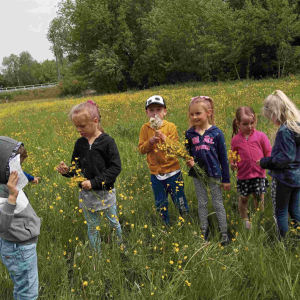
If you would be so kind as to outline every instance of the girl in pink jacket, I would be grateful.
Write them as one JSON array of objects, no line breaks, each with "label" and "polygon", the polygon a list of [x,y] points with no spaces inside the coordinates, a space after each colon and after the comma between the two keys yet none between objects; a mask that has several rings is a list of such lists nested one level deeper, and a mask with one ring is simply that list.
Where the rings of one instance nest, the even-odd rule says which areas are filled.
[{"label": "girl in pink jacket", "polygon": [[236,111],[236,116],[233,122],[233,137],[231,141],[231,149],[239,159],[231,161],[231,168],[233,171],[237,169],[237,190],[239,194],[239,212],[243,220],[247,229],[251,228],[247,212],[248,208],[248,201],[251,194],[254,196],[254,205],[255,209],[264,210],[264,193],[266,193],[266,187],[270,185],[267,180],[265,170],[256,164],[256,161],[264,157],[270,156],[272,148],[265,133],[257,131],[255,128],[257,121],[254,110],[250,107],[244,106],[238,108]]}]

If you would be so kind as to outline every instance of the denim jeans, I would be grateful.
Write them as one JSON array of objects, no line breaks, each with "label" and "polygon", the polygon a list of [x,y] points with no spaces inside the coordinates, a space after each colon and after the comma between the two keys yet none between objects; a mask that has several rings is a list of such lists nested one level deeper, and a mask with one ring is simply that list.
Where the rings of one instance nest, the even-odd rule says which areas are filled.
[{"label": "denim jeans", "polygon": [[299,225],[300,221],[300,210],[299,206],[300,202],[300,187],[294,187],[288,186],[273,178],[272,180],[271,193],[273,205],[274,214],[276,219],[277,230],[281,237],[285,236],[289,229],[288,218],[288,214],[290,215],[292,223],[293,221],[295,229]]},{"label": "denim jeans", "polygon": [[162,216],[163,221],[168,225],[170,220],[169,221],[168,202],[168,194],[170,194],[172,199],[175,206],[179,211],[181,215],[182,215],[188,212],[188,206],[185,194],[183,184],[182,186],[177,183],[183,181],[181,171],[173,176],[168,178],[164,180],[158,180],[156,176],[152,174],[151,177],[152,188],[154,193],[156,209]]},{"label": "denim jeans", "polygon": [[14,299],[23,300],[28,300],[37,299],[38,295],[38,273],[37,262],[36,243],[26,245],[22,245],[14,243],[9,242],[0,238],[0,251],[1,259],[4,265],[5,265],[14,284],[13,295]]},{"label": "denim jeans", "polygon": [[99,252],[101,251],[101,247],[100,246],[101,240],[99,232],[97,229],[97,226],[100,226],[100,220],[101,212],[105,213],[106,218],[110,221],[110,225],[115,231],[116,229],[117,239],[118,243],[122,243],[122,233],[121,226],[118,220],[117,215],[117,205],[115,204],[104,210],[96,211],[92,212],[92,211],[85,208],[83,209],[85,218],[87,222],[88,229],[87,231],[89,240],[91,244],[94,249],[95,250]]}]

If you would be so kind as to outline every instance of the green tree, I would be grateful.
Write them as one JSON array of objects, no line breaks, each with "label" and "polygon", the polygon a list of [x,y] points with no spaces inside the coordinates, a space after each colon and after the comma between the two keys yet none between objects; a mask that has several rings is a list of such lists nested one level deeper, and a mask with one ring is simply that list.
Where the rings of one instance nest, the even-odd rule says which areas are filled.
[{"label": "green tree", "polygon": [[[89,82],[94,83],[93,79],[96,75],[98,84],[94,88],[99,89],[99,88],[111,91],[117,87],[125,87],[134,85],[130,73],[133,65],[140,51],[142,40],[141,20],[151,8],[153,0],[118,0],[114,1],[108,0],[101,0],[97,1],[91,0],[71,1],[67,0],[62,2],[59,14],[68,21],[70,25],[69,38],[67,39],[68,47],[68,56],[71,62],[77,62],[72,65],[72,69],[75,74],[85,77]],[[118,70],[117,75],[113,78],[109,78],[111,73],[108,69]],[[105,66],[103,71],[99,66]],[[111,66],[113,62],[117,66]],[[112,86],[106,86],[109,82]],[[109,52],[105,53],[108,48]]]},{"label": "green tree", "polygon": [[58,16],[51,21],[47,34],[47,39],[52,43],[51,50],[52,50],[55,57],[57,73],[57,80],[61,80],[61,68],[63,67],[64,63],[64,54],[67,52],[69,35],[69,24],[68,19],[61,16]]},{"label": "green tree", "polygon": [[12,54],[8,57],[4,57],[3,60],[2,64],[4,67],[3,71],[3,75],[8,84],[13,86],[15,85],[19,85],[21,84],[20,79],[20,60],[18,56],[13,54]]},{"label": "green tree", "polygon": [[56,62],[53,60],[46,60],[41,63],[35,62],[35,64],[33,66],[33,75],[38,81],[38,83],[46,83],[53,82],[57,81],[57,75]]},{"label": "green tree", "polygon": [[29,52],[25,51],[23,52],[21,52],[19,56],[20,72],[20,83],[23,85],[32,85],[37,83],[39,81],[34,77],[33,72],[33,65],[34,65],[36,61],[34,60]]},{"label": "green tree", "polygon": [[294,54],[298,53],[298,50],[291,45],[295,38],[299,36],[300,28],[300,23],[299,14],[295,12],[297,8],[297,4],[290,5],[288,0],[266,0],[266,2],[268,9],[266,12],[266,17],[268,21],[267,27],[268,35],[265,35],[265,40],[267,44],[276,46],[277,54],[278,78],[284,75],[286,71],[286,66],[289,61],[293,58]]},{"label": "green tree", "polygon": [[197,1],[189,0],[184,1],[180,0],[157,0],[153,9],[143,21],[144,36],[146,37],[144,49],[135,64],[133,77],[141,82],[146,79],[150,85],[158,83],[167,82],[185,81],[193,79],[211,80],[214,76],[215,69],[219,68],[225,47],[221,38],[227,34],[226,19],[229,15],[229,9],[227,4],[220,0],[205,1],[201,0]]}]

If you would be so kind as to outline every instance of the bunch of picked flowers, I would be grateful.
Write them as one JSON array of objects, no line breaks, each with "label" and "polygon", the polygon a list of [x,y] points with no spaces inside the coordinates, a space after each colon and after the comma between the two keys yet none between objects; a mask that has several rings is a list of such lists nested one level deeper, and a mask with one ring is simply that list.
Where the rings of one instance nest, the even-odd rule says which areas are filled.
[{"label": "bunch of picked flowers", "polygon": [[160,119],[158,115],[155,115],[154,119],[153,117],[151,118],[150,119],[151,128],[155,128],[153,129],[158,130],[161,125],[162,125],[163,122],[164,121]]},{"label": "bunch of picked flowers", "polygon": [[[180,158],[185,160],[185,162],[189,161],[189,160],[193,159],[193,157],[189,155],[189,154],[185,146],[187,142],[187,141],[182,142],[178,141],[170,141],[172,142],[167,143],[169,142],[163,143],[158,145],[158,149],[164,152],[167,159],[167,157]],[[206,184],[210,182],[217,183],[215,184],[221,185],[221,183],[213,178],[214,177],[209,177],[205,171],[195,162],[193,168],[199,180]]]},{"label": "bunch of picked flowers", "polygon": [[236,151],[229,150],[228,153],[228,158],[231,164],[236,164],[236,163],[241,161],[241,160],[240,156],[236,153],[238,152]]},{"label": "bunch of picked flowers", "polygon": [[83,174],[81,173],[81,169],[77,168],[76,164],[73,160],[72,165],[70,168],[70,172],[74,170],[76,174],[75,176],[71,177],[71,178],[70,182],[67,182],[68,186],[71,188],[73,188],[77,186],[82,182],[88,179],[84,178]]}]

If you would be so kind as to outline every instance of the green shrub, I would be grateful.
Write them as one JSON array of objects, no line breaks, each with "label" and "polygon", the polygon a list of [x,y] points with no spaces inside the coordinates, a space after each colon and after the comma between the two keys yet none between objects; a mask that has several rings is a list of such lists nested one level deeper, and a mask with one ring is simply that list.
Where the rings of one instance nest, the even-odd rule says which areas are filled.
[{"label": "green shrub", "polygon": [[60,91],[60,96],[75,95],[80,94],[85,90],[86,90],[88,84],[87,83],[83,78],[77,77],[67,77],[65,78],[59,82],[58,86]]}]

